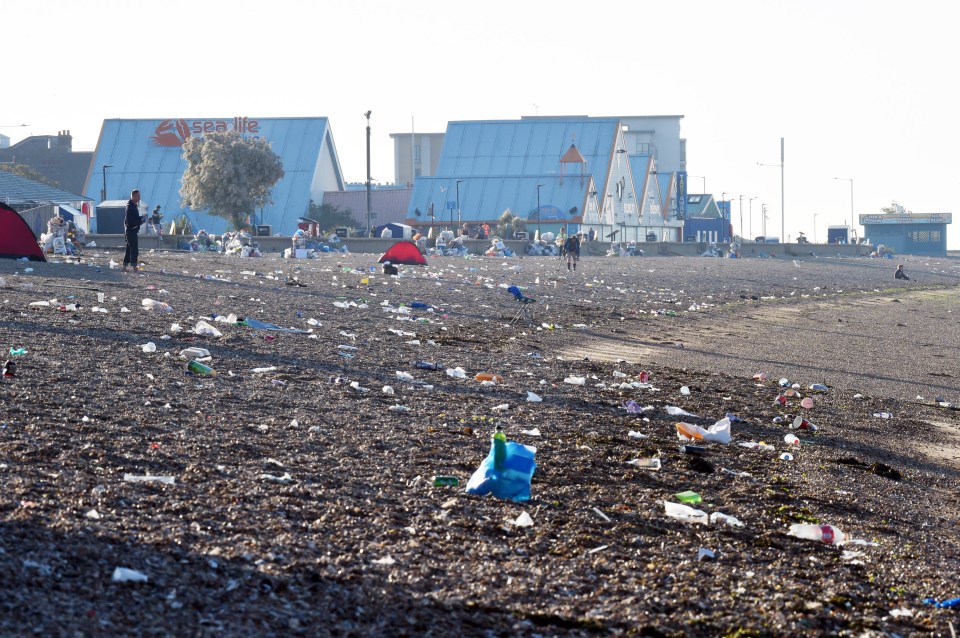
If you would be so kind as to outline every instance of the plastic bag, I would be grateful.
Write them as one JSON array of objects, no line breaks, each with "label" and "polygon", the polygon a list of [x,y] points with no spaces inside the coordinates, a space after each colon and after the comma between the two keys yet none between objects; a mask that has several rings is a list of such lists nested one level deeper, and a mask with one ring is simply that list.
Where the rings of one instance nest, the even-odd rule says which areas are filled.
[{"label": "plastic bag", "polygon": [[678,438],[682,441],[699,441],[716,442],[728,445],[731,441],[731,424],[730,419],[725,417],[706,429],[696,425],[683,422],[676,423]]},{"label": "plastic bag", "polygon": [[495,433],[489,453],[468,481],[466,488],[467,493],[481,495],[492,494],[498,498],[516,501],[525,501],[530,499],[530,482],[536,467],[535,458],[536,448],[511,441],[506,441],[502,433],[498,433],[500,438]]}]

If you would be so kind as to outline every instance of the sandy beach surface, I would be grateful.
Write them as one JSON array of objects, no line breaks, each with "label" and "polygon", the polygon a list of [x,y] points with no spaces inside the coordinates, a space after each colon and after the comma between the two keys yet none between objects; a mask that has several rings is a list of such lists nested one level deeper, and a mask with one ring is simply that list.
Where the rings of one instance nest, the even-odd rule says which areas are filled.
[{"label": "sandy beach surface", "polygon": [[[927,603],[960,597],[957,526],[960,465],[959,260],[905,257],[910,282],[894,281],[895,261],[859,259],[584,258],[574,273],[556,258],[440,258],[385,278],[372,255],[325,254],[318,260],[245,259],[208,254],[144,253],[145,272],[125,275],[108,266],[120,254],[89,250],[79,264],[0,261],[0,348],[17,372],[0,383],[0,634],[71,636],[822,636],[950,636],[957,612]],[[490,449],[490,435],[499,423],[510,439],[538,448],[530,501],[519,503],[465,494],[463,486]],[[705,443],[706,455],[681,454],[676,422],[706,427],[732,414],[731,443]],[[700,494],[700,511],[734,516],[742,525],[689,523],[666,515],[664,504],[686,490]],[[799,539],[786,533],[797,523],[831,525],[851,539],[842,545]],[[190,376],[180,351],[193,346],[209,350],[214,377]],[[534,299],[531,321],[514,320],[521,306],[504,289],[512,284]],[[485,386],[472,377],[481,371],[502,375],[503,383]],[[458,476],[460,487],[433,487],[434,475]],[[630,460],[660,458],[660,471],[639,469]],[[167,303],[170,313],[143,309],[144,298]],[[237,325],[244,317],[294,331]],[[789,429],[799,415],[819,429]],[[794,383],[799,386],[782,406],[774,400]],[[196,334],[201,320],[221,335]],[[416,360],[441,364],[439,370],[417,369]],[[525,511],[533,526],[515,525]]]}]

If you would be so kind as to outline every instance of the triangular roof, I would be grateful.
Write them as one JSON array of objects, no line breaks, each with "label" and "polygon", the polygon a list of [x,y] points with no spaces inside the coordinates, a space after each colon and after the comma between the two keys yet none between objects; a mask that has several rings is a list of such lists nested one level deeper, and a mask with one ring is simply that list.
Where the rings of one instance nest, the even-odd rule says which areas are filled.
[{"label": "triangular roof", "polygon": [[9,258],[18,259],[26,257],[32,261],[47,261],[31,229],[24,219],[12,208],[0,202],[0,258]]},{"label": "triangular roof", "polygon": [[575,143],[573,143],[560,159],[560,163],[587,163],[583,156],[576,147]]},{"label": "triangular roof", "polygon": [[4,170],[0,170],[0,200],[9,204],[34,202],[38,205],[45,204],[76,203],[74,202],[91,201],[87,197],[74,193],[14,174]]},{"label": "triangular roof", "polygon": [[[271,224],[277,232],[292,232],[300,216],[308,213],[310,200],[321,202],[325,190],[343,190],[345,186],[328,119],[324,117],[301,117],[297,118],[198,118],[133,120],[125,119],[105,119],[86,183],[84,194],[99,201],[103,182],[103,165],[111,165],[106,174],[109,198],[127,197],[132,189],[140,188],[143,199],[152,207],[160,203],[167,222],[185,213],[194,223],[194,228],[216,233],[226,230],[228,223],[222,218],[184,208],[180,204],[181,179],[187,164],[181,155],[181,144],[186,138],[203,134],[205,125],[225,126],[227,130],[240,130],[242,135],[260,137],[271,143],[273,151],[280,156],[285,174],[272,190],[273,203],[256,212],[259,224]],[[256,123],[255,130],[251,130],[251,121]]]}]

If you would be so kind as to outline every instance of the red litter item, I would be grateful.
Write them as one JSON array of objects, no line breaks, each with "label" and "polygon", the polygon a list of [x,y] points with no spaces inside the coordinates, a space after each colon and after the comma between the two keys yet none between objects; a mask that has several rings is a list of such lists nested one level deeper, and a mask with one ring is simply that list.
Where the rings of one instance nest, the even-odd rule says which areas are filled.
[{"label": "red litter item", "polygon": [[650,372],[648,371],[641,371],[639,375],[639,379],[641,383],[645,383],[643,384],[649,383],[650,376]]}]

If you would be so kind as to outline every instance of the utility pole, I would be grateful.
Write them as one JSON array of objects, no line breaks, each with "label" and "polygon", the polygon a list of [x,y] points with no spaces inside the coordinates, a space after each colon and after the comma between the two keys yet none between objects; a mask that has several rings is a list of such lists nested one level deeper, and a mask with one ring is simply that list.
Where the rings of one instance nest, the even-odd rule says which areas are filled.
[{"label": "utility pole", "polygon": [[372,237],[372,188],[371,165],[371,134],[370,119],[372,112],[369,110],[364,114],[367,120],[366,133],[366,158],[367,178],[366,183],[367,205],[367,216],[368,238]]}]

